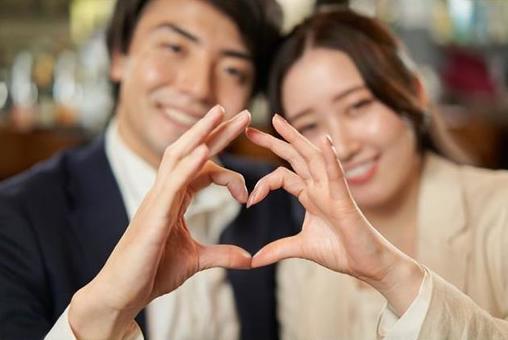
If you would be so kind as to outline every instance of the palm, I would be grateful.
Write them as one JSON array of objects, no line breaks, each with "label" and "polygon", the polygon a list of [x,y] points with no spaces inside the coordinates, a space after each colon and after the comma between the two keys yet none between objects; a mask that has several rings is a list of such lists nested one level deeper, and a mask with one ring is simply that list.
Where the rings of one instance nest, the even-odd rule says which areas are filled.
[{"label": "palm", "polygon": [[114,310],[124,310],[139,311],[153,299],[177,288],[187,279],[198,271],[213,267],[223,267],[239,269],[250,267],[251,255],[240,248],[228,245],[201,245],[191,237],[183,216],[195,193],[212,183],[228,187],[233,196],[239,201],[245,202],[247,194],[242,176],[229,170],[223,168],[208,160],[242,132],[250,120],[250,116],[246,111],[235,118],[221,124],[224,113],[218,106],[166,149],[154,184],[143,200],[130,224],[103,268],[91,284],[93,290],[98,290],[104,298],[103,303]]},{"label": "palm", "polygon": [[[360,222],[365,222],[349,196],[337,201],[330,200],[326,193],[319,190],[307,190],[299,198],[302,204],[306,208],[306,212],[299,239],[303,257],[313,261],[332,270],[349,274],[355,273],[358,268],[362,268],[369,259],[363,259],[365,250],[370,244],[366,238],[358,238],[351,234],[351,229]],[[330,216],[337,216],[332,222]]]},{"label": "palm", "polygon": [[374,276],[379,272],[380,251],[387,247],[386,242],[364,217],[352,198],[336,155],[330,142],[325,139],[319,149],[313,145],[282,119],[274,119],[274,126],[277,131],[286,141],[281,140],[267,134],[250,129],[248,133],[249,138],[257,144],[268,148],[289,162],[294,171],[284,168],[280,168],[268,175],[259,182],[257,189],[251,196],[250,205],[259,202],[272,190],[282,188],[297,197],[305,209],[306,213],[301,232],[297,235],[289,238],[278,240],[264,247],[253,259],[253,266],[255,267],[275,262],[285,258],[296,257],[308,259],[335,271],[352,275],[358,278]]}]

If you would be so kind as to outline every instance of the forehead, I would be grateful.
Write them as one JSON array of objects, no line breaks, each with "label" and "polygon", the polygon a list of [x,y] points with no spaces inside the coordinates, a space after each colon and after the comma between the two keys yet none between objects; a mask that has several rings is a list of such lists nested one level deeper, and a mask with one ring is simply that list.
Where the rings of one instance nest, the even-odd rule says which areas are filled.
[{"label": "forehead", "polygon": [[325,48],[310,48],[291,66],[282,83],[282,102],[285,109],[288,113],[302,108],[300,106],[322,101],[333,97],[354,87],[361,85],[365,83],[358,69],[353,61],[348,55],[341,51]]},{"label": "forehead", "polygon": [[231,18],[214,6],[204,0],[152,0],[144,10],[140,18],[135,34],[149,34],[158,30],[154,29],[164,23],[171,23],[184,28],[198,37],[202,40],[204,44],[217,45],[221,45],[220,47],[246,50],[246,46],[243,41],[241,34],[235,23]]}]

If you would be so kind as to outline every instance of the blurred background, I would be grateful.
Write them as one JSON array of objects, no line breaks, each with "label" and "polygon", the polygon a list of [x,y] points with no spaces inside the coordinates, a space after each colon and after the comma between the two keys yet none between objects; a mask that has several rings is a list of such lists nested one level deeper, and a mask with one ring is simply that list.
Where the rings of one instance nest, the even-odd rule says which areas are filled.
[{"label": "blurred background", "polygon": [[[108,60],[102,34],[115,0],[0,0],[0,179],[10,176],[64,148],[85,143],[102,131],[112,110],[112,102],[108,80]],[[284,30],[288,31],[312,11],[315,6],[348,5],[365,14],[376,16],[390,25],[404,42],[424,81],[429,95],[435,106],[444,116],[447,128],[455,140],[471,154],[477,165],[493,168],[508,168],[508,0],[502,0],[324,0],[279,0],[285,12]],[[262,101],[258,99],[254,106],[254,123],[261,128],[268,128],[268,115]],[[268,157],[241,140],[231,149],[236,152],[258,157]]]}]

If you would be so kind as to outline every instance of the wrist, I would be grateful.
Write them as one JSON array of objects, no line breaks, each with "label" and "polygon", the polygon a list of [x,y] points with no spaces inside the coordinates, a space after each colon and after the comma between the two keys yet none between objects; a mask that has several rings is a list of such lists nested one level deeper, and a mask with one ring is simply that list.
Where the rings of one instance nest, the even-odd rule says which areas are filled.
[{"label": "wrist", "polygon": [[104,299],[93,289],[92,282],[75,293],[69,306],[68,319],[69,324],[76,338],[85,340],[88,339],[122,339],[127,334],[138,328],[134,318],[137,313],[112,308],[104,304]]},{"label": "wrist", "polygon": [[425,271],[423,267],[410,257],[402,253],[397,251],[398,254],[394,254],[395,258],[390,264],[385,272],[385,274],[381,279],[370,282],[369,283],[384,296],[396,315],[400,316],[404,314],[417,296],[425,275]]}]

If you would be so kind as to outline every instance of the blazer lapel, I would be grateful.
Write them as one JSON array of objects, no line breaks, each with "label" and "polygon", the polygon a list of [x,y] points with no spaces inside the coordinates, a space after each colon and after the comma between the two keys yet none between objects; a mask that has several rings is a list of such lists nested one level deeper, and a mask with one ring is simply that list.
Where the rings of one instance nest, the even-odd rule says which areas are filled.
[{"label": "blazer lapel", "polygon": [[466,285],[467,263],[469,255],[468,244],[470,237],[467,226],[466,215],[463,198],[463,187],[460,181],[460,174],[458,166],[433,154],[428,154],[426,158],[419,198],[418,253],[417,257],[419,261],[455,285],[459,289],[464,290]]},{"label": "blazer lapel", "polygon": [[[79,243],[79,251],[83,256],[84,266],[83,271],[85,275],[83,284],[94,278],[101,269],[124,232],[129,222],[127,214],[120,191],[111,169],[105,153],[104,137],[101,137],[90,146],[69,160],[69,181],[67,190],[71,206],[68,218],[69,224]],[[140,313],[137,319],[141,329],[145,329],[144,313]]]}]

